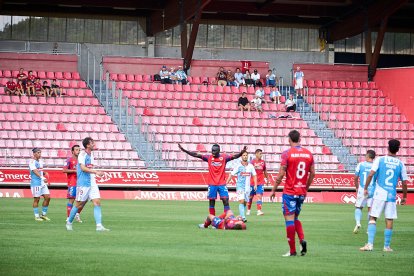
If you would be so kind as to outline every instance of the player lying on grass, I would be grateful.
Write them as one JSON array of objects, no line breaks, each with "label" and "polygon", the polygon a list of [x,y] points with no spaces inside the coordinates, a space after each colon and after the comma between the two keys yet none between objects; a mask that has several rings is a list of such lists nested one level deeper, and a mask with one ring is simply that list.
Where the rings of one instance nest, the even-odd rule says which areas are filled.
[{"label": "player lying on grass", "polygon": [[230,209],[229,211],[222,213],[219,217],[209,214],[207,217],[204,223],[205,224],[198,224],[199,228],[203,228],[201,229],[207,228],[211,225],[212,227],[216,229],[227,230],[246,230],[246,224],[242,221],[242,217],[240,216],[235,217],[233,212]]}]

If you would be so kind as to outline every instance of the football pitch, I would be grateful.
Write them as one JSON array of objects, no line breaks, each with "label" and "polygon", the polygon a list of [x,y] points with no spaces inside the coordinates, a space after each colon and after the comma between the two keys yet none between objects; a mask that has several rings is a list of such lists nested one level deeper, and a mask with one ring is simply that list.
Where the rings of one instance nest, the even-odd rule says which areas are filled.
[{"label": "football pitch", "polygon": [[[102,201],[103,224],[112,231],[99,233],[95,231],[92,208],[90,202],[82,213],[83,224],[74,222],[73,233],[65,230],[66,200],[52,199],[48,214],[50,222],[34,222],[31,205],[33,199],[11,199],[1,198],[0,203],[0,275],[87,275],[152,275],[156,274],[171,275],[383,275],[414,275],[414,206],[398,206],[399,219],[395,223],[391,246],[395,252],[382,253],[384,221],[380,218],[373,252],[359,252],[359,248],[366,242],[366,210],[363,211],[362,231],[358,234],[353,234],[354,223],[353,216],[354,209],[353,205],[309,204],[303,206],[301,217],[308,243],[308,254],[303,257],[281,257],[288,249],[283,218],[281,212],[280,203],[264,203],[265,216],[257,217],[255,205],[248,219],[247,231],[225,231],[209,229],[198,229],[197,224],[202,223],[207,213],[208,202],[106,200]],[[222,211],[222,203],[218,201],[216,205],[217,214]],[[232,203],[231,208],[238,214],[238,204]]]}]

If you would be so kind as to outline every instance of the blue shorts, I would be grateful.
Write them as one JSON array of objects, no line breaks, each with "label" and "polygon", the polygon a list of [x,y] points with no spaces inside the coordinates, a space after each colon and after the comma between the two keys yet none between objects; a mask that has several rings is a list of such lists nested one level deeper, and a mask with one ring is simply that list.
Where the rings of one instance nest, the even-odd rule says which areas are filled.
[{"label": "blue shorts", "polygon": [[291,215],[295,214],[297,217],[300,213],[302,204],[303,204],[305,197],[305,195],[291,195],[283,194],[282,197],[282,211],[285,216],[287,215]]},{"label": "blue shorts", "polygon": [[220,224],[220,223],[224,220],[218,217],[214,217],[211,223],[212,226],[218,229]]},{"label": "blue shorts", "polygon": [[208,193],[207,195],[208,199],[216,199],[217,197],[217,193],[219,193],[220,197],[220,199],[227,198],[229,198],[229,195],[228,190],[226,185],[220,185],[216,186],[210,185],[208,187]]},{"label": "blue shorts", "polygon": [[263,195],[264,191],[264,185],[259,185],[261,184],[257,185],[257,189],[255,190],[254,191],[254,186],[251,186],[251,189],[250,196],[253,196],[257,194]]},{"label": "blue shorts", "polygon": [[67,195],[67,199],[75,199],[76,197],[76,186],[71,186],[73,187],[68,187]]}]

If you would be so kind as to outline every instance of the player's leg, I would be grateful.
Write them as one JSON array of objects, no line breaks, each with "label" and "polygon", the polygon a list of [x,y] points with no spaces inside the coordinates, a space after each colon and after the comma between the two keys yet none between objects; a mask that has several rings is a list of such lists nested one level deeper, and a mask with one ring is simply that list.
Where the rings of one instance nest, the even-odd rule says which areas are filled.
[{"label": "player's leg", "polygon": [[376,222],[383,210],[385,206],[385,201],[381,200],[374,199],[372,205],[371,209],[370,214],[369,222],[367,230],[368,234],[368,241],[366,245],[363,247],[359,249],[362,251],[372,251],[373,249],[373,245],[376,233]]},{"label": "player's leg", "polygon": [[216,186],[218,189],[219,194],[222,201],[223,202],[224,210],[225,213],[230,210],[229,199],[229,195],[228,190],[226,186],[227,185],[219,185],[221,186]]},{"label": "player's leg", "polygon": [[43,194],[43,198],[44,198],[42,206],[42,215],[40,216],[43,220],[47,221],[51,221],[50,220],[47,216],[48,208],[50,201],[50,195],[48,192],[47,194]]},{"label": "player's leg", "polygon": [[212,220],[213,220],[215,216],[210,214],[209,214],[206,219],[204,223],[203,224],[199,224],[198,227],[201,228],[208,228],[209,225],[210,227]]},{"label": "player's leg", "polygon": [[356,207],[354,212],[354,216],[355,222],[356,223],[354,228],[353,233],[356,234],[358,233],[361,227],[362,208],[363,207]]},{"label": "player's leg", "polygon": [[306,196],[301,196],[298,198],[296,198],[296,208],[294,222],[295,226],[295,230],[300,242],[301,246],[301,255],[304,256],[307,252],[307,242],[306,242],[303,228],[302,224],[298,217],[299,217],[301,211],[301,207],[304,201],[305,197]]},{"label": "player's leg", "polygon": [[208,191],[207,196],[209,200],[209,214],[214,215],[215,215],[215,203],[217,196],[217,186],[209,185],[208,187]]},{"label": "player's leg", "polygon": [[[33,203],[32,205],[34,213],[35,219],[37,221],[43,221],[43,219],[41,219],[39,213],[38,206],[40,199],[40,197],[34,197],[33,199]],[[35,188],[34,186],[33,188]]]},{"label": "player's leg", "polygon": [[68,200],[66,208],[67,213],[67,217],[69,217],[70,213],[75,201],[76,195],[76,187],[68,187],[67,194],[67,198]]},{"label": "player's leg", "polygon": [[264,212],[262,210],[262,198],[264,190],[263,185],[259,185],[257,186],[256,197],[257,215],[259,216],[264,214]]},{"label": "player's leg", "polygon": [[294,220],[295,216],[296,202],[293,198],[293,196],[292,196],[284,194],[282,196],[282,209],[285,220],[286,231],[288,243],[290,248],[290,251],[286,254],[282,256],[296,256],[295,235],[296,230],[295,229],[295,224]]},{"label": "player's leg", "polygon": [[391,240],[393,231],[393,223],[394,219],[397,219],[397,214],[396,203],[394,202],[386,202],[386,204],[384,212],[386,227],[384,231],[384,247],[383,251],[387,252],[391,252],[393,251],[390,247]]},{"label": "player's leg", "polygon": [[97,185],[92,185],[91,187],[91,191],[89,197],[91,199],[94,206],[94,217],[96,224],[96,231],[109,231],[109,229],[105,228],[102,223],[102,214],[101,205],[100,194],[99,189]]},{"label": "player's leg", "polygon": [[256,190],[255,192],[254,187],[251,187],[251,189],[248,202],[247,205],[247,210],[246,215],[250,215],[250,212],[253,200],[256,193]]}]

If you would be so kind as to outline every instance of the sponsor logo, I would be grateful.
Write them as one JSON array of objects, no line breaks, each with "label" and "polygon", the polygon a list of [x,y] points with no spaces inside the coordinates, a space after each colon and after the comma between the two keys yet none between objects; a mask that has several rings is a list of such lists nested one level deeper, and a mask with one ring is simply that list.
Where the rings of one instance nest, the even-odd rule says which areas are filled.
[{"label": "sponsor logo", "polygon": [[217,162],[213,161],[212,163],[211,161],[211,165],[217,167],[218,167],[222,166],[222,162]]},{"label": "sponsor logo", "polygon": [[350,204],[350,203],[355,204],[356,200],[356,196],[353,194],[343,194],[341,197],[341,201],[345,203]]},{"label": "sponsor logo", "polygon": [[0,170],[0,182],[3,182],[5,178],[4,177],[3,171],[2,173]]}]

